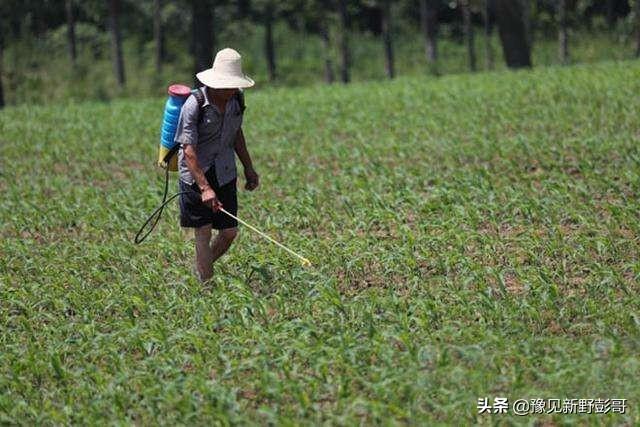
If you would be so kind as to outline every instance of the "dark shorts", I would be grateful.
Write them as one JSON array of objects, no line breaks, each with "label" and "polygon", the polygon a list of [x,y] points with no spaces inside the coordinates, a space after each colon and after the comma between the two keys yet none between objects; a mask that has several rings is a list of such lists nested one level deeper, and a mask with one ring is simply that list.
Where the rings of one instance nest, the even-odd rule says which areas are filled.
[{"label": "dark shorts", "polygon": [[[179,196],[180,214],[180,226],[195,228],[211,224],[213,228],[219,230],[237,227],[238,225],[237,221],[222,212],[213,212],[213,210],[202,203],[200,190],[195,182],[191,185],[186,184],[181,180],[179,180],[179,191],[184,193]],[[217,180],[212,167],[205,175],[209,183],[213,189],[225,210],[237,217],[238,208],[237,197],[236,179],[222,186],[218,186]]]}]

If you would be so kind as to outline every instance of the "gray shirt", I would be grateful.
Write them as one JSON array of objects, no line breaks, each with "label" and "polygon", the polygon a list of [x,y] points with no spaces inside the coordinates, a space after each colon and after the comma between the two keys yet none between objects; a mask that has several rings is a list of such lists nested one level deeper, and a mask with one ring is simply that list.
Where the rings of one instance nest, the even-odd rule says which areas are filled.
[{"label": "gray shirt", "polygon": [[[235,96],[228,101],[224,113],[220,113],[217,107],[209,101],[206,91],[201,87],[205,100],[200,113],[197,100],[194,95],[190,95],[183,105],[177,127],[175,141],[180,144],[178,163],[180,179],[189,185],[195,182],[186,164],[183,149],[185,144],[195,144],[197,162],[205,174],[211,167],[215,168],[216,177],[220,186],[227,184],[237,177],[234,147],[237,135],[242,123],[243,113],[239,103]],[[201,116],[200,123],[198,123],[199,112]]]}]

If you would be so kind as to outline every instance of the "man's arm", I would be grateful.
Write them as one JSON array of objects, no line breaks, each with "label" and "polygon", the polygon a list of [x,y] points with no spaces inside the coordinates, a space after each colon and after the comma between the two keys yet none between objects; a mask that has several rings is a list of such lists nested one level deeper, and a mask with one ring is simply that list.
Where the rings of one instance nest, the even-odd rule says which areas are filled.
[{"label": "man's arm", "polygon": [[215,212],[221,206],[214,191],[209,184],[202,169],[199,165],[197,161],[195,146],[191,144],[185,144],[183,147],[185,162],[190,172],[201,191],[202,203],[211,207]]},{"label": "man's arm", "polygon": [[258,187],[259,183],[259,176],[253,167],[252,161],[246,145],[246,143],[242,129],[240,128],[237,134],[234,148],[237,155],[244,167],[246,182],[245,188],[250,191],[251,191]]},{"label": "man's arm", "polygon": [[253,169],[251,158],[246,146],[246,143],[242,129],[240,128],[237,134],[235,144],[235,151],[245,169]]}]

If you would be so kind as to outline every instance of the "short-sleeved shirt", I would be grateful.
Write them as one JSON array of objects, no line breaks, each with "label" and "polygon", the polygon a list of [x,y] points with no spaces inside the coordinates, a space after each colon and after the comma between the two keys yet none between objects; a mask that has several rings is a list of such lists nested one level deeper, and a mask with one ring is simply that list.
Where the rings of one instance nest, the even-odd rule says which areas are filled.
[{"label": "short-sleeved shirt", "polygon": [[214,104],[210,103],[205,88],[199,88],[204,95],[204,102],[200,112],[197,99],[194,95],[190,95],[183,105],[177,127],[175,141],[180,144],[178,164],[180,179],[190,185],[195,181],[187,166],[183,150],[184,145],[189,144],[195,145],[197,162],[205,174],[211,167],[215,168],[216,177],[220,186],[227,184],[237,177],[234,147],[237,135],[242,123],[243,112],[237,97],[233,97],[227,102],[224,113],[220,112]]}]

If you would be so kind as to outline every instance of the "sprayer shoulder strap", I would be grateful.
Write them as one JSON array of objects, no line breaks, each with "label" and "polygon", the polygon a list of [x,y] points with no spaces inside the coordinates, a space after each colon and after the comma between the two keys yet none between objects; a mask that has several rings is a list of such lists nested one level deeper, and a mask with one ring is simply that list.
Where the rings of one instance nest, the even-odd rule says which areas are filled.
[{"label": "sprayer shoulder strap", "polygon": [[205,100],[204,94],[202,92],[199,88],[196,88],[192,90],[192,94],[193,94],[197,102],[198,108],[198,123],[200,122],[202,115],[201,113]]}]

